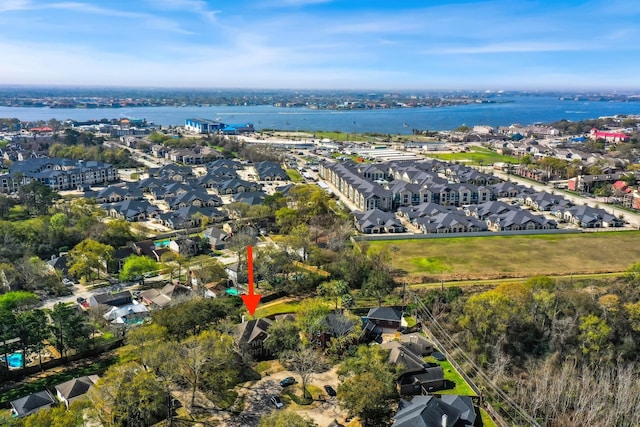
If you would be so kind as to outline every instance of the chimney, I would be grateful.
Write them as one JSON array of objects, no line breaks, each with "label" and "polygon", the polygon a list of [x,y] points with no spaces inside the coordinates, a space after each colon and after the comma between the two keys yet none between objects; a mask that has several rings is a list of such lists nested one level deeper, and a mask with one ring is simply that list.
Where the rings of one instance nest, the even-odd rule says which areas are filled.
[{"label": "chimney", "polygon": [[447,427],[448,425],[448,418],[447,414],[442,414],[441,423],[441,427]]},{"label": "chimney", "polygon": [[242,315],[241,319],[241,323],[243,323],[247,320],[245,320],[245,315]]}]

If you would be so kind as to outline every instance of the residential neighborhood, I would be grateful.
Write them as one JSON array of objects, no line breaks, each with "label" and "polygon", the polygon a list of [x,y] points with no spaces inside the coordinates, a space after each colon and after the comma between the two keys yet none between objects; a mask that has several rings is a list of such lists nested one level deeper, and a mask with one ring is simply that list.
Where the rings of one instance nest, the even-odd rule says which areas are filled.
[{"label": "residential neighborhood", "polygon": [[[147,423],[200,417],[223,426],[259,425],[261,418],[290,411],[321,426],[430,426],[505,425],[505,416],[484,393],[493,393],[483,381],[482,391],[467,372],[476,362],[461,363],[455,341],[445,341],[435,316],[461,294],[447,291],[441,278],[439,290],[406,289],[408,276],[394,264],[394,257],[403,256],[397,246],[377,252],[364,249],[391,239],[424,242],[443,237],[546,236],[579,235],[599,230],[629,231],[638,229],[633,210],[637,185],[633,171],[607,171],[560,180],[550,172],[517,164],[472,165],[428,156],[408,148],[383,146],[379,143],[326,141],[268,144],[252,140],[253,126],[227,125],[215,120],[186,119],[181,142],[187,148],[171,149],[172,135],[158,133],[110,136],[109,147],[124,147],[147,167],[117,167],[107,162],[50,157],[44,154],[11,162],[0,178],[7,203],[6,218],[24,204],[35,215],[50,215],[45,229],[61,243],[54,247],[39,247],[51,287],[30,285],[23,269],[1,265],[5,296],[26,289],[24,313],[9,298],[2,309],[11,325],[38,315],[49,325],[39,341],[25,330],[7,328],[2,332],[3,376],[18,386],[3,388],[3,402],[14,420],[80,410],[85,393],[105,404],[92,413],[103,426],[110,407],[128,418],[136,402],[112,402],[106,391],[119,378],[136,378],[146,372],[145,388],[170,378],[167,387],[147,391],[163,396],[142,415]],[[110,364],[58,382],[54,373],[42,388],[29,385],[31,376],[79,362],[93,367],[94,359],[111,355]],[[484,142],[482,150],[515,150],[526,137],[497,148],[493,128],[484,126],[472,129]],[[616,216],[605,201],[596,205],[585,195],[605,187],[619,211]],[[262,299],[256,313],[246,311],[239,297],[253,294],[255,283]],[[540,159],[551,154],[529,140],[525,156]],[[502,131],[559,138],[557,133],[513,127]],[[368,384],[378,391],[373,402],[358,401]],[[623,138],[595,133],[590,136],[615,144],[626,143]],[[176,361],[172,367],[153,355],[158,352]],[[517,410],[529,417],[518,403],[510,402],[507,414]],[[217,145],[206,146],[202,136],[213,134]],[[196,367],[188,364],[199,354],[206,355]],[[254,245],[257,253],[250,261],[247,250]]]}]

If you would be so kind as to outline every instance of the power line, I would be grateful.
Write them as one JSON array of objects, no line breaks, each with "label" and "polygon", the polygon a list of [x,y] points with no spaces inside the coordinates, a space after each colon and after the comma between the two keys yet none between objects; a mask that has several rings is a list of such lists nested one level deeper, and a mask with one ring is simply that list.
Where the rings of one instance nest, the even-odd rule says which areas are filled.
[{"label": "power line", "polygon": [[[428,321],[433,335],[434,331],[438,336],[433,338],[439,341],[442,340],[447,344],[447,348],[455,350],[457,357],[462,358],[465,365],[470,366],[473,375],[482,379],[485,389],[492,400],[499,402],[502,409],[501,414],[518,425],[521,425],[523,421],[534,427],[540,427],[537,421],[531,416],[500,388],[494,384],[490,377],[479,367],[455,341],[448,332],[432,314],[416,294],[411,293],[416,303],[417,309],[421,316]],[[467,379],[470,377],[454,359],[457,367]],[[482,394],[472,382],[470,385],[476,393]],[[449,358],[452,359],[451,353],[445,350]],[[503,410],[507,406],[510,410]],[[442,351],[444,346],[440,345]]]}]

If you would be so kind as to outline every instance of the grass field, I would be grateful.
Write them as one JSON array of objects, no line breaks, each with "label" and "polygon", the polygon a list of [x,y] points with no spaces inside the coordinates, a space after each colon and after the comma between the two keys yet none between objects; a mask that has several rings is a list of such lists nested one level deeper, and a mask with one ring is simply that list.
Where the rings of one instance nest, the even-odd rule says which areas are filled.
[{"label": "grass field", "polygon": [[505,162],[518,163],[518,158],[499,154],[491,150],[482,147],[472,146],[469,152],[449,153],[435,154],[437,153],[429,153],[428,157],[436,158],[442,160],[452,162],[459,161],[463,161],[469,164],[478,165],[489,165],[498,162]]},{"label": "grass field", "polygon": [[626,270],[630,265],[640,261],[640,232],[604,232],[564,235],[469,237],[436,239],[377,241],[369,242],[369,251],[379,251],[386,248],[390,251],[392,267],[399,273],[408,275],[409,283],[419,283],[428,279],[441,280],[490,279],[504,277],[528,277],[536,275],[559,275],[619,272]]},{"label": "grass field", "polygon": [[292,182],[297,183],[304,182],[304,180],[302,176],[297,170],[293,169],[286,169],[286,172],[289,178]]},{"label": "grass field", "polygon": [[259,305],[255,313],[255,318],[262,318],[277,314],[294,313],[298,311],[299,301],[278,301],[270,304]]}]

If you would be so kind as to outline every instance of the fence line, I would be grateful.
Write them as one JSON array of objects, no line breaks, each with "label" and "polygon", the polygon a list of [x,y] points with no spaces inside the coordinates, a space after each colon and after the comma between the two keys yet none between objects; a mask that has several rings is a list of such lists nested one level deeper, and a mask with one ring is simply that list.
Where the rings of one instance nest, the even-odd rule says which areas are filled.
[{"label": "fence line", "polygon": [[[352,236],[352,240],[357,241],[397,240],[410,240],[429,239],[465,237],[480,237],[503,236],[530,235],[557,234],[578,234],[584,231],[580,229],[548,229],[544,230],[529,230],[507,231],[493,232],[489,231],[477,232],[453,233],[434,233],[424,234],[402,233],[376,234],[371,234]],[[605,231],[611,231],[608,227]]]}]

